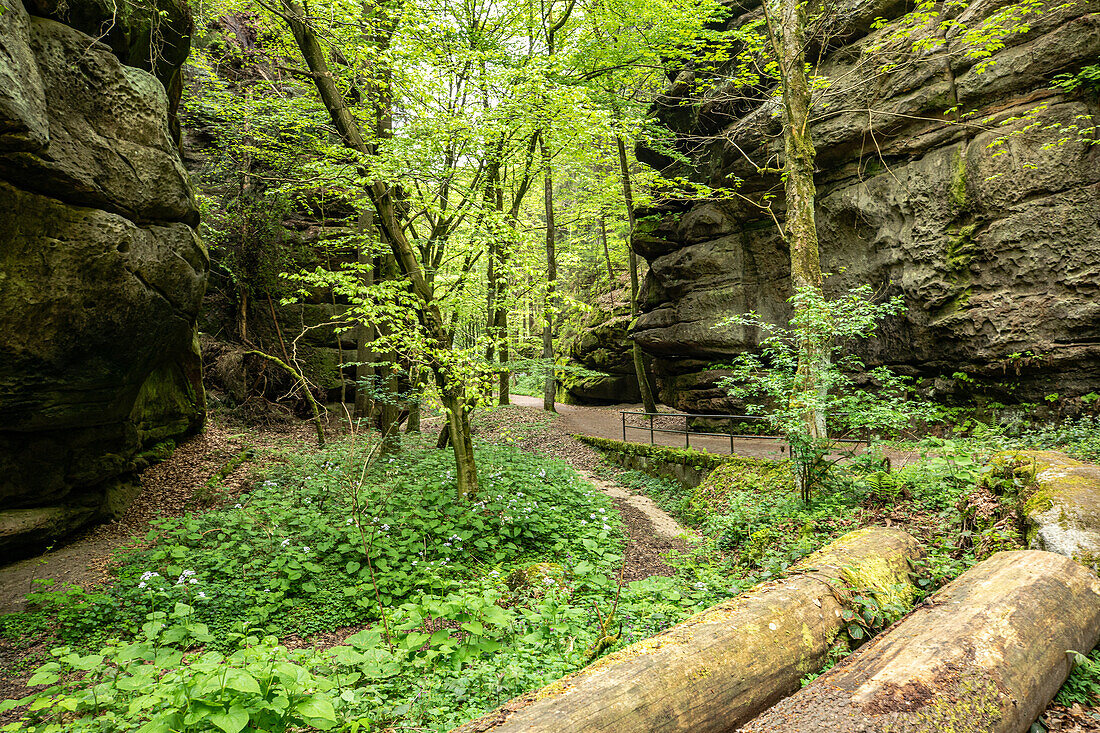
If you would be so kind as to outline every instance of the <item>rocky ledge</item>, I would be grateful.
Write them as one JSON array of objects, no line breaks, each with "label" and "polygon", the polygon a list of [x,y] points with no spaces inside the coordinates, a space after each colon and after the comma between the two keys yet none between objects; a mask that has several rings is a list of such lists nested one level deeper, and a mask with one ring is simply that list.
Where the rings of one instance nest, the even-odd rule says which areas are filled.
[{"label": "rocky ledge", "polygon": [[[1095,390],[1100,370],[1100,145],[1088,145],[1078,130],[1096,125],[1100,115],[1095,88],[1066,93],[1052,84],[1054,77],[1096,63],[1100,52],[1100,16],[1096,0],[1051,7],[1027,18],[1028,32],[1006,36],[1004,47],[980,65],[968,53],[963,35],[925,31],[926,46],[917,54],[903,41],[890,72],[882,72],[883,57],[868,50],[897,31],[907,6],[890,0],[841,0],[820,71],[831,83],[820,91],[812,132],[818,151],[818,227],[824,271],[833,273],[826,287],[837,291],[868,283],[884,296],[903,295],[909,312],[888,322],[863,355],[871,365],[886,363],[920,380],[937,399],[983,395],[1001,402],[1039,402],[1053,394],[1069,399]],[[634,333],[642,347],[656,358],[662,400],[683,409],[714,411],[728,406],[709,365],[755,346],[756,333],[719,324],[731,314],[754,310],[777,323],[787,318],[789,255],[772,217],[742,199],[671,201],[642,213],[632,246],[651,263],[643,289],[643,311]],[[781,140],[776,98],[766,92],[753,102],[719,83],[694,91],[703,73],[684,67],[654,113],[673,129],[680,161],[643,148],[638,155],[673,176],[683,176],[716,188],[740,184],[739,193],[756,201],[768,190],[777,196],[781,224],[782,189],[778,177],[757,173],[780,160]],[[975,30],[998,21],[1004,2],[977,0],[959,18]],[[750,3],[738,5],[732,27],[757,20],[761,12]]]}]

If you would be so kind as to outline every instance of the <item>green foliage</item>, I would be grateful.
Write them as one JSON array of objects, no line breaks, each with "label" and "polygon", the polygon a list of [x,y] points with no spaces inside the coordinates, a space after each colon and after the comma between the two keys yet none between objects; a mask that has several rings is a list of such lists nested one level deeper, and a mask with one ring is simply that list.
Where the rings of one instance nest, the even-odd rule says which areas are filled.
[{"label": "green foliage", "polygon": [[1052,83],[1057,88],[1067,92],[1090,92],[1094,94],[1100,92],[1100,61],[1096,64],[1083,66],[1077,73],[1066,73],[1055,76]]},{"label": "green foliage", "polygon": [[773,463],[766,460],[716,454],[688,448],[684,449],[647,444],[632,443],[586,435],[574,435],[576,439],[601,450],[625,454],[642,456],[665,462],[703,468],[715,468],[728,464],[735,464],[739,466],[769,466]]},{"label": "green foliage", "polygon": [[1100,705],[1100,648],[1087,656],[1075,651],[1066,652],[1071,656],[1074,665],[1073,670],[1066,682],[1059,691],[1055,699],[1058,704],[1069,706],[1076,704],[1091,706]]},{"label": "green foliage", "polygon": [[1076,419],[1069,419],[1057,424],[1050,424],[1029,430],[1017,437],[1004,440],[1005,447],[1060,450],[1077,459],[1092,462],[1100,462],[1100,416],[1084,416]]},{"label": "green foliage", "polygon": [[[880,304],[873,303],[871,288],[865,285],[831,300],[819,288],[801,288],[789,301],[793,313],[787,326],[768,322],[754,312],[728,319],[723,325],[755,329],[760,335],[760,353],[746,352],[725,367],[732,373],[721,382],[733,398],[753,400],[746,408],[750,414],[762,414],[770,428],[788,439],[795,469],[800,475],[804,493],[824,481],[833,462],[827,456],[839,447],[837,440],[844,437],[872,437],[895,436],[916,419],[931,416],[928,406],[910,399],[908,381],[883,367],[868,370],[852,350],[856,343],[872,337],[882,319],[904,312],[900,296]],[[828,421],[828,434],[815,434],[819,429],[811,425]]]},{"label": "green foliage", "polygon": [[[52,632],[65,644],[33,679],[44,691],[8,705],[30,705],[15,729],[44,733],[57,730],[88,731],[282,731],[303,727],[373,730],[396,724],[445,731],[515,695],[578,669],[588,660],[587,650],[638,641],[731,594],[727,583],[703,583],[693,575],[620,584],[614,580],[623,559],[621,527],[608,498],[580,479],[564,464],[501,447],[479,446],[483,494],[470,503],[453,501],[453,472],[447,452],[416,449],[365,466],[363,451],[347,439],[315,454],[283,452],[236,505],[161,523],[147,538],[147,547],[121,558],[114,585],[92,594],[77,589],[45,590],[32,599],[38,611],[6,617],[5,633]],[[291,650],[277,638],[333,631],[342,627],[365,629],[328,651]]]}]

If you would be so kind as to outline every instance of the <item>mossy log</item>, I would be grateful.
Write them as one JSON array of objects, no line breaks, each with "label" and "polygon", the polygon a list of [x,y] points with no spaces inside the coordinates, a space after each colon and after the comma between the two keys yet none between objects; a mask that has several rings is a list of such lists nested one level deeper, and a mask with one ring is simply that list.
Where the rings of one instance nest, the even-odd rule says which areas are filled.
[{"label": "mossy log", "polygon": [[748,733],[1024,733],[1067,678],[1072,665],[1066,650],[1089,652],[1100,638],[1100,578],[1079,564],[1058,554],[1026,550],[999,553],[963,574],[911,614],[793,696],[776,705],[741,730]]},{"label": "mossy log", "polygon": [[572,733],[688,731],[703,733],[732,730],[798,687],[802,676],[820,667],[840,630],[842,602],[852,587],[876,594],[883,602],[907,602],[914,592],[908,580],[909,560],[920,555],[919,544],[909,535],[896,529],[872,528],[847,534],[795,566],[788,577],[765,584],[696,615],[658,635],[608,655],[576,673],[516,699],[481,718],[461,726],[454,733],[543,733],[568,731]]}]

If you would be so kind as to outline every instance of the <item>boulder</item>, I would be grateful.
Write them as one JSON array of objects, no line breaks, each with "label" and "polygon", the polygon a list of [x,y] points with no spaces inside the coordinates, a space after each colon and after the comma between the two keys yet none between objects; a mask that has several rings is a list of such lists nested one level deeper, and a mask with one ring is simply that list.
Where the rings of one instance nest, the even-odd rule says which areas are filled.
[{"label": "boulder", "polygon": [[[936,397],[977,392],[1003,403],[1038,402],[1051,393],[1071,398],[1092,392],[1100,378],[1100,284],[1094,276],[1100,259],[1100,146],[1090,145],[1071,127],[1100,114],[1097,96],[1052,89],[1050,78],[1095,62],[1100,52],[1100,4],[1095,0],[1047,9],[1028,19],[1028,32],[1009,36],[983,68],[959,50],[958,39],[914,38],[929,42],[923,53],[905,57],[887,74],[867,49],[897,31],[905,4],[843,0],[831,9],[840,23],[832,44],[824,50],[820,72],[834,83],[821,89],[811,129],[818,153],[816,218],[827,289],[837,292],[868,283],[883,296],[902,295],[909,310],[885,322],[878,337],[859,347],[868,366],[886,364],[926,381]],[[691,411],[722,411],[703,369],[757,345],[756,330],[724,323],[730,314],[752,311],[777,324],[788,318],[789,254],[772,217],[739,199],[686,202],[674,195],[667,203],[640,213],[632,247],[649,261],[634,337],[655,360],[662,400]],[[781,185],[777,177],[759,174],[752,162],[781,160],[782,145],[774,99],[764,94],[757,101],[725,92],[721,83],[696,93],[678,77],[677,91],[657,101],[653,113],[676,131],[683,162],[663,158],[667,177],[686,176],[714,188],[741,182],[738,193],[753,198]],[[971,28],[1001,9],[1000,3],[972,3],[965,13]],[[730,26],[758,19],[752,3],[742,4]],[[957,104],[973,123],[953,124],[944,111]],[[781,194],[774,213],[783,223]],[[888,22],[872,30],[875,17]]]},{"label": "boulder", "polygon": [[598,374],[578,375],[565,374],[559,378],[563,401],[569,404],[615,404],[641,402],[641,397],[632,356],[633,343],[628,334],[631,318],[626,309],[620,308],[611,313],[599,310],[590,318],[584,328],[573,338],[569,348],[569,362]]},{"label": "boulder", "polygon": [[133,472],[145,463],[141,453],[199,430],[203,422],[204,400],[195,324],[205,285],[209,257],[195,230],[199,214],[168,129],[168,100],[163,86],[151,73],[124,65],[108,47],[80,31],[51,19],[33,16],[16,0],[0,0],[0,324],[0,548],[7,556],[31,552],[90,521],[120,513],[134,494]]},{"label": "boulder", "polygon": [[1059,553],[1095,570],[1100,570],[1100,467],[1078,461],[1056,451],[1021,451],[1008,453],[1015,462],[1031,463],[1030,471],[1034,476],[1035,488],[1023,505],[1022,514],[1028,526],[1027,536],[1029,548]]},{"label": "boulder", "polygon": [[911,614],[795,694],[743,727],[743,733],[929,733],[1025,733],[1067,678],[1073,664],[1066,650],[1088,652],[1100,639],[1100,577],[1062,555],[1026,550],[999,553],[963,574]]},{"label": "boulder", "polygon": [[457,728],[453,733],[563,733],[692,731],[696,733],[715,733],[733,730],[799,686],[800,678],[821,665],[844,625],[841,615],[844,587],[864,588],[883,602],[905,604],[914,594],[908,579],[909,561],[921,555],[917,541],[897,529],[869,528],[845,535],[792,568],[789,577],[768,583],[700,613],[654,637],[626,647],[596,661],[580,671],[512,701],[481,718]]}]

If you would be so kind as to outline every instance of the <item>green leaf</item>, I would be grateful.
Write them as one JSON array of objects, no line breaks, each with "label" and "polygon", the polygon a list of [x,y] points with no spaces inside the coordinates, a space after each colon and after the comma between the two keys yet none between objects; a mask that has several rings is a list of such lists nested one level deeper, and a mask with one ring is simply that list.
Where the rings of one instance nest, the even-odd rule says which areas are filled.
[{"label": "green leaf", "polygon": [[249,721],[250,717],[247,711],[241,705],[234,705],[225,712],[212,714],[209,720],[216,726],[227,733],[238,733],[245,728]]},{"label": "green leaf", "polygon": [[312,724],[316,725],[316,721],[327,721],[333,723],[337,722],[334,708],[330,700],[321,696],[313,695],[299,702],[295,707],[295,712],[305,718],[309,719]]},{"label": "green leaf", "polygon": [[28,686],[51,685],[57,683],[60,678],[58,674],[53,672],[37,672],[28,680],[27,684]]},{"label": "green leaf", "polygon": [[353,574],[357,572],[361,567],[361,563],[354,561],[350,561],[345,565],[345,569],[348,574]]},{"label": "green leaf", "polygon": [[252,675],[245,671],[240,669],[231,669],[226,673],[225,686],[228,688],[239,692],[253,694],[260,694],[260,687],[257,681]]},{"label": "green leaf", "polygon": [[485,632],[483,625],[477,621],[466,622],[460,625],[462,629],[472,634],[479,635],[483,635]]}]

